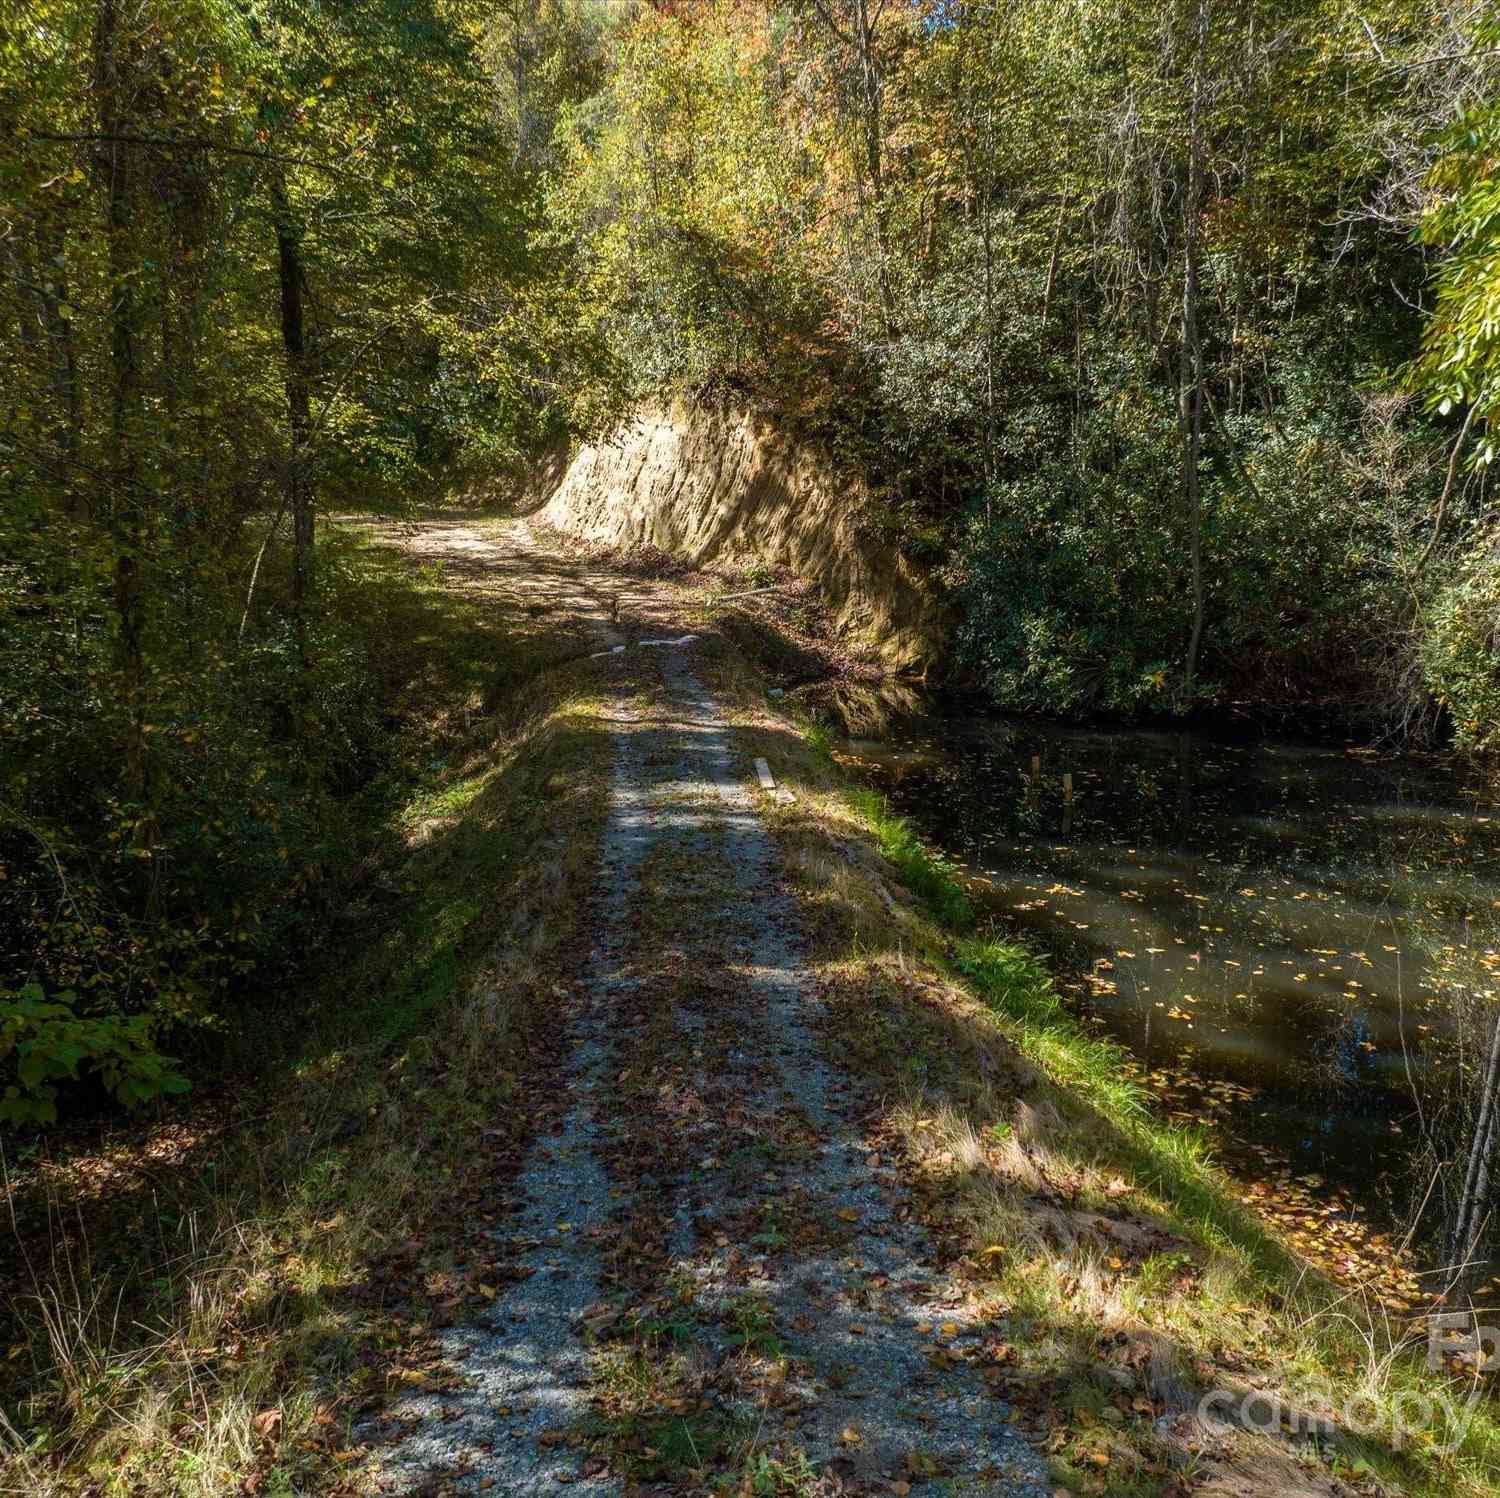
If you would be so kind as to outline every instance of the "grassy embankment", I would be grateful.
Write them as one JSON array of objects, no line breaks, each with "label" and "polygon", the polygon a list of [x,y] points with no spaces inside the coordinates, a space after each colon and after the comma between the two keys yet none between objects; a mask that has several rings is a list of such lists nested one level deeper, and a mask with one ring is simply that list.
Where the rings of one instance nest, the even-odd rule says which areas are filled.
[{"label": "grassy embankment", "polygon": [[548,637],[547,620],[359,537],[357,582],[345,605],[364,610],[391,735],[385,772],[349,813],[355,839],[322,951],[290,992],[261,996],[247,1013],[227,1079],[200,1074],[195,1095],[154,1118],[45,1138],[9,1160],[14,1282],[0,1354],[0,1407],[14,1428],[0,1432],[0,1492],[290,1495],[331,1485],[351,1456],[350,1427],[360,1407],[396,1382],[424,1379],[425,1330],[482,1302],[486,1257],[479,1231],[548,1092],[554,988],[574,949],[604,805],[607,742],[596,721],[597,678],[580,665],[536,671],[580,642]]},{"label": "grassy embankment", "polygon": [[[767,808],[808,908],[810,936],[834,1054],[878,1095],[876,1142],[909,1169],[944,1259],[991,1309],[1004,1350],[985,1374],[1052,1458],[1056,1480],[1075,1493],[1155,1494],[1246,1479],[1266,1494],[1338,1479],[1358,1492],[1459,1495],[1492,1493],[1500,1466],[1500,1422],[1495,1405],[1455,1363],[1439,1374],[1427,1370],[1425,1327],[1395,1324],[1376,1301],[1328,1283],[1235,1198],[1197,1131],[1161,1121],[1123,1067],[1124,1055],[1066,1013],[1042,964],[982,916],[959,876],[874,794],[850,788],[818,727],[768,713],[762,679],[726,652],[714,667],[722,687],[737,699],[747,754],[764,754],[797,801]],[[1201,1398],[1222,1389],[1218,1430],[1195,1418]],[[1330,1422],[1316,1438],[1290,1438],[1320,1421]],[[1273,1397],[1245,1406],[1253,1389]]]}]

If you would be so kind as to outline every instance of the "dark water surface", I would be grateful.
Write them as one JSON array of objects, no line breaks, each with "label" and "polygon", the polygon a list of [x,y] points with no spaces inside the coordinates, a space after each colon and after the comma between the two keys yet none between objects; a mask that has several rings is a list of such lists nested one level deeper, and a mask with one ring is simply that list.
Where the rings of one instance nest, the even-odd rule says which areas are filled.
[{"label": "dark water surface", "polygon": [[986,885],[998,909],[1036,945],[1052,952],[1069,999],[1133,1052],[1167,1097],[1181,1094],[1185,1117],[1211,1112],[1243,1146],[1272,1148],[1304,1180],[1326,1175],[1373,1207],[1407,1155],[1412,1080],[1442,1084],[1452,1020],[1441,972],[1454,967],[1483,979],[1500,964],[1493,942],[1500,923],[1500,815],[1491,790],[1442,765],[1288,742],[1232,743],[1193,733],[1074,729],[1027,720],[930,712],[905,716],[882,738],[846,737],[840,752],[934,843]]}]

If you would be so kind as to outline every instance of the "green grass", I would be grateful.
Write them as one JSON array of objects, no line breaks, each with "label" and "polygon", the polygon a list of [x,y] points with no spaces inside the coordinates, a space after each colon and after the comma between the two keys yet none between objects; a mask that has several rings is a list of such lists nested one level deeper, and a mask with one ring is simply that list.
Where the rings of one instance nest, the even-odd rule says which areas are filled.
[{"label": "green grass", "polygon": [[883,856],[894,867],[904,884],[924,902],[930,916],[952,932],[967,932],[973,928],[976,918],[975,905],[955,875],[952,865],[925,845],[906,820],[892,813],[883,797],[877,791],[862,789],[849,792],[850,803],[873,834]]},{"label": "green grass", "polygon": [[[892,1151],[956,1281],[986,1310],[1015,1355],[1015,1397],[1049,1456],[1054,1482],[1076,1493],[1142,1498],[1220,1471],[1213,1441],[1197,1456],[1184,1443],[1197,1399],[1215,1387],[1276,1389],[1293,1409],[1317,1412],[1361,1396],[1384,1424],[1368,1438],[1351,1429],[1302,1448],[1242,1430],[1232,1459],[1263,1478],[1268,1491],[1297,1486],[1300,1461],[1347,1479],[1358,1494],[1475,1498],[1494,1492],[1500,1471],[1500,1425],[1491,1392],[1483,1392],[1457,1450],[1435,1450],[1446,1420],[1397,1441],[1393,1415],[1416,1400],[1466,1399],[1469,1381],[1425,1366],[1425,1332],[1325,1279],[1214,1164],[1201,1131],[1160,1118],[1128,1066],[1129,1057],[1062,1005],[1044,962],[971,901],[956,868],[929,847],[876,793],[851,787],[821,735],[768,713],[765,684],[752,666],[727,648],[715,664],[720,682],[737,697],[745,755],[766,755],[796,800],[767,812],[803,907],[803,934],[825,1008],[830,1062],[860,1075],[884,1103],[867,1122],[873,1143]],[[1149,1349],[1131,1391],[1148,1395],[1145,1411],[1120,1398],[1121,1348]]]},{"label": "green grass", "polygon": [[[849,791],[848,800],[905,886],[920,899],[928,916],[949,934],[948,959],[949,970],[997,1012],[1014,1021],[1024,1054],[1114,1118],[1145,1124],[1148,1100],[1143,1090],[1125,1073],[1126,1054],[1121,1048],[1090,1034],[1065,1010],[1042,960],[1023,946],[979,927],[978,909],[959,879],[954,865],[924,843],[907,820],[893,813],[884,797],[870,788]],[[1182,1154],[1181,1130],[1162,1130],[1172,1138],[1171,1154]]]}]

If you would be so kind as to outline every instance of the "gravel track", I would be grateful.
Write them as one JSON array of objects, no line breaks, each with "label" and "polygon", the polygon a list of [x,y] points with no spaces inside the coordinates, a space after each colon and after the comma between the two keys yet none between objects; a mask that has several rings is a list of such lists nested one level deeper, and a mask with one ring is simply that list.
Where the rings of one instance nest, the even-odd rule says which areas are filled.
[{"label": "gravel track", "polygon": [[[609,720],[615,751],[596,900],[594,945],[567,1015],[566,1110],[556,1131],[536,1141],[520,1173],[515,1216],[495,1234],[519,1277],[476,1322],[440,1333],[440,1351],[454,1373],[448,1388],[406,1395],[360,1434],[376,1449],[382,1493],[620,1493],[622,1466],[599,1441],[571,1444],[596,1406],[598,1366],[587,1330],[603,1307],[672,1285],[691,1305],[697,1356],[719,1405],[760,1451],[803,1452],[817,1474],[809,1490],[828,1493],[946,1492],[1033,1498],[1050,1492],[1042,1460],[1005,1425],[1006,1409],[955,1351],[985,1336],[938,1273],[899,1180],[872,1160],[859,1131],[851,1082],[826,1060],[817,1035],[818,997],[803,964],[797,907],[758,809],[751,768],[685,647],[616,656],[625,675]],[[703,1491],[709,1479],[656,1478],[639,1491]],[[629,1235],[633,1281],[609,1245]],[[620,1079],[649,1071],[649,1089],[622,1094]],[[602,610],[584,608],[599,637],[611,642]],[[743,1333],[748,1306],[763,1330],[756,1346]],[[516,534],[517,549],[535,557],[537,538]]]}]

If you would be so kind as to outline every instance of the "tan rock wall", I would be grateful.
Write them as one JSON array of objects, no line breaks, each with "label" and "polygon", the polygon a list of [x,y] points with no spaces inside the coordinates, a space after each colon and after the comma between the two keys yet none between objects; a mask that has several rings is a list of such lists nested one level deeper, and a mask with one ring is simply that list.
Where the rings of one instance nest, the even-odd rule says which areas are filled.
[{"label": "tan rock wall", "polygon": [[854,521],[864,496],[857,483],[840,479],[826,459],[781,435],[768,422],[744,412],[716,413],[681,402],[638,411],[606,440],[580,450],[537,518],[563,531],[616,547],[647,543],[696,563],[766,561],[820,584],[844,638],[894,671],[922,671],[938,657],[945,634],[944,611],[904,558],[858,534]]}]

